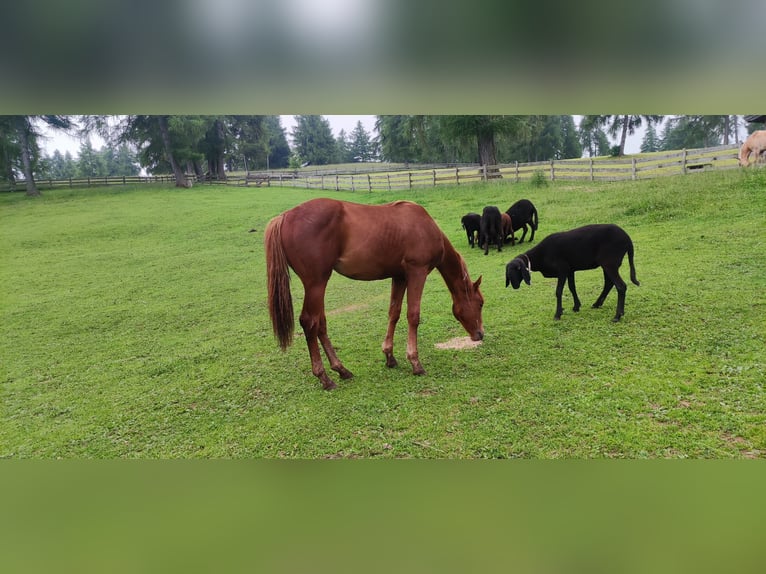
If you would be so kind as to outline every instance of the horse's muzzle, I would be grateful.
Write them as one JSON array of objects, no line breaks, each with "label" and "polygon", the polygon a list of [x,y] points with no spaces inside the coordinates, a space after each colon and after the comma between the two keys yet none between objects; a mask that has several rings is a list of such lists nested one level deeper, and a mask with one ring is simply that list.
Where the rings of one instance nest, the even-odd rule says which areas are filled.
[{"label": "horse's muzzle", "polygon": [[471,340],[476,341],[482,341],[484,337],[484,333],[482,330],[478,330],[471,335]]}]

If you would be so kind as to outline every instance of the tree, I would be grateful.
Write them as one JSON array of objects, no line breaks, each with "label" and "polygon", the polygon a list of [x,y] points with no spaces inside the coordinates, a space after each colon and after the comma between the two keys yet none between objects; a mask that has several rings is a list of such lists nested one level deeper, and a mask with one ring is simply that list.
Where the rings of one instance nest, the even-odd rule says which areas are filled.
[{"label": "tree", "polygon": [[277,115],[269,115],[264,118],[268,144],[267,168],[277,169],[289,166],[290,148],[287,139],[285,130],[282,126],[280,117]]},{"label": "tree", "polygon": [[641,153],[655,152],[660,150],[661,143],[659,138],[653,125],[649,124],[647,128],[640,147]]},{"label": "tree", "polygon": [[106,175],[106,166],[101,155],[95,151],[88,137],[86,140],[82,142],[79,149],[78,160],[76,163],[76,172],[78,177],[86,178],[102,176]]},{"label": "tree", "polygon": [[358,121],[350,137],[349,149],[351,157],[353,161],[370,161],[374,156],[373,146],[368,132],[364,128],[362,122]]},{"label": "tree", "polygon": [[68,116],[53,115],[43,115],[41,116],[5,116],[0,123],[1,132],[0,137],[2,151],[4,158],[0,160],[5,178],[12,183],[16,182],[14,173],[18,168],[24,176],[27,196],[37,196],[41,195],[34,178],[34,172],[41,157],[38,141],[41,134],[40,122],[54,129],[68,130],[73,127],[73,123]]},{"label": "tree", "polygon": [[336,140],[338,151],[338,161],[341,163],[349,163],[354,161],[354,153],[352,152],[351,145],[345,130],[341,129]]},{"label": "tree", "polygon": [[588,155],[591,157],[608,155],[610,146],[608,139],[605,133],[598,122],[594,120],[597,116],[584,116],[581,120],[578,130],[581,143],[583,147],[588,151]]},{"label": "tree", "polygon": [[492,166],[497,165],[496,137],[501,134],[513,134],[518,130],[521,122],[519,116],[493,115],[462,115],[460,116],[438,116],[444,134],[448,137],[453,137],[465,141],[472,141],[476,143],[479,163],[484,166]]},{"label": "tree", "polygon": [[134,115],[123,118],[122,123],[118,128],[118,140],[124,142],[132,142],[140,149],[139,154],[142,164],[153,169],[169,169],[174,175],[176,187],[188,188],[192,186],[192,181],[187,177],[184,164],[198,165],[204,157],[200,144],[209,126],[209,121],[203,116]]},{"label": "tree", "polygon": [[574,118],[570,115],[560,116],[562,141],[560,150],[560,159],[578,158],[582,157],[583,151],[579,138],[578,132],[574,122]]},{"label": "tree", "polygon": [[335,139],[332,134],[330,125],[325,117],[318,115],[295,115],[296,125],[292,128],[293,147],[301,162],[319,165],[334,163],[337,158],[337,148]]},{"label": "tree", "polygon": [[587,116],[593,121],[602,126],[607,126],[610,134],[615,138],[619,132],[619,150],[618,155],[623,157],[627,135],[633,135],[638,128],[646,121],[648,125],[661,122],[664,116],[658,115],[601,115],[599,116]]},{"label": "tree", "polygon": [[708,147],[720,144],[722,139],[727,142],[734,123],[729,116],[684,115],[686,116],[676,116],[668,120],[662,138],[662,150],[669,150],[699,148]]}]

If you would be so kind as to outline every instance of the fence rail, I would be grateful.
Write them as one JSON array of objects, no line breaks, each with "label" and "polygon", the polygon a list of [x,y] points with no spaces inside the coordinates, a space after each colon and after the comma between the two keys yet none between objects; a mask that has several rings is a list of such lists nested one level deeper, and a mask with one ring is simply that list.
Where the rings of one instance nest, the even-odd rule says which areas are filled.
[{"label": "fence rail", "polygon": [[[506,164],[487,166],[459,164],[447,166],[424,166],[384,170],[380,165],[368,171],[336,172],[329,170],[309,172],[286,171],[251,172],[245,175],[229,175],[225,181],[211,180],[199,180],[199,184],[209,183],[242,186],[277,186],[324,190],[349,191],[384,191],[407,190],[448,184],[461,185],[498,179],[506,181],[519,182],[541,177],[554,181],[560,180],[613,181],[647,179],[671,175],[694,173],[714,169],[729,169],[738,167],[737,154],[738,144],[621,158],[587,158]],[[173,176],[163,176],[87,178],[37,181],[38,187],[51,188],[174,182]],[[15,190],[24,190],[24,181],[16,181]]]}]

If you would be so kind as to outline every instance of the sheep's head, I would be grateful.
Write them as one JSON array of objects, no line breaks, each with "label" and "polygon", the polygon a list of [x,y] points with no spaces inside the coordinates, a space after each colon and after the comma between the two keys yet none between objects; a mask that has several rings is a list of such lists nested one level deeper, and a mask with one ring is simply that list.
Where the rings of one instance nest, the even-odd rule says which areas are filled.
[{"label": "sheep's head", "polygon": [[515,289],[519,288],[522,280],[522,278],[527,285],[531,285],[531,279],[529,269],[524,263],[521,258],[517,257],[509,262],[506,267],[506,288],[510,284]]}]

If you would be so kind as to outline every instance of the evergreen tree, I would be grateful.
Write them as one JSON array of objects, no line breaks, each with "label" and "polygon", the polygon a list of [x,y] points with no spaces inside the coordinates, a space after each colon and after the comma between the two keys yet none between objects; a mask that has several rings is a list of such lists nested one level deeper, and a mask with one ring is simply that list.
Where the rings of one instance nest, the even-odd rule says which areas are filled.
[{"label": "evergreen tree", "polygon": [[362,122],[358,121],[350,137],[349,150],[353,161],[361,161],[366,162],[373,159],[373,147],[368,133],[364,128]]},{"label": "evergreen tree", "polygon": [[316,165],[327,165],[337,161],[337,146],[327,119],[319,115],[295,115],[296,125],[292,130],[292,134],[294,150],[301,162]]},{"label": "evergreen tree", "polygon": [[290,150],[285,131],[281,124],[281,118],[277,115],[265,116],[265,125],[268,136],[268,167],[272,169],[286,168],[289,164]]},{"label": "evergreen tree", "polygon": [[354,153],[352,152],[351,145],[345,130],[341,129],[336,140],[338,151],[338,161],[341,163],[349,163],[354,161]]},{"label": "evergreen tree", "polygon": [[661,143],[659,138],[653,125],[649,124],[646,130],[639,150],[643,153],[655,152],[660,150]]},{"label": "evergreen tree", "polygon": [[579,138],[577,129],[574,122],[574,118],[570,115],[561,116],[561,124],[562,142],[560,155],[562,159],[578,158],[582,157],[583,153],[582,145]]},{"label": "evergreen tree", "polygon": [[89,138],[81,143],[78,155],[78,160],[76,164],[77,172],[77,176],[82,178],[104,176],[106,171],[106,167],[103,158],[94,149]]}]

